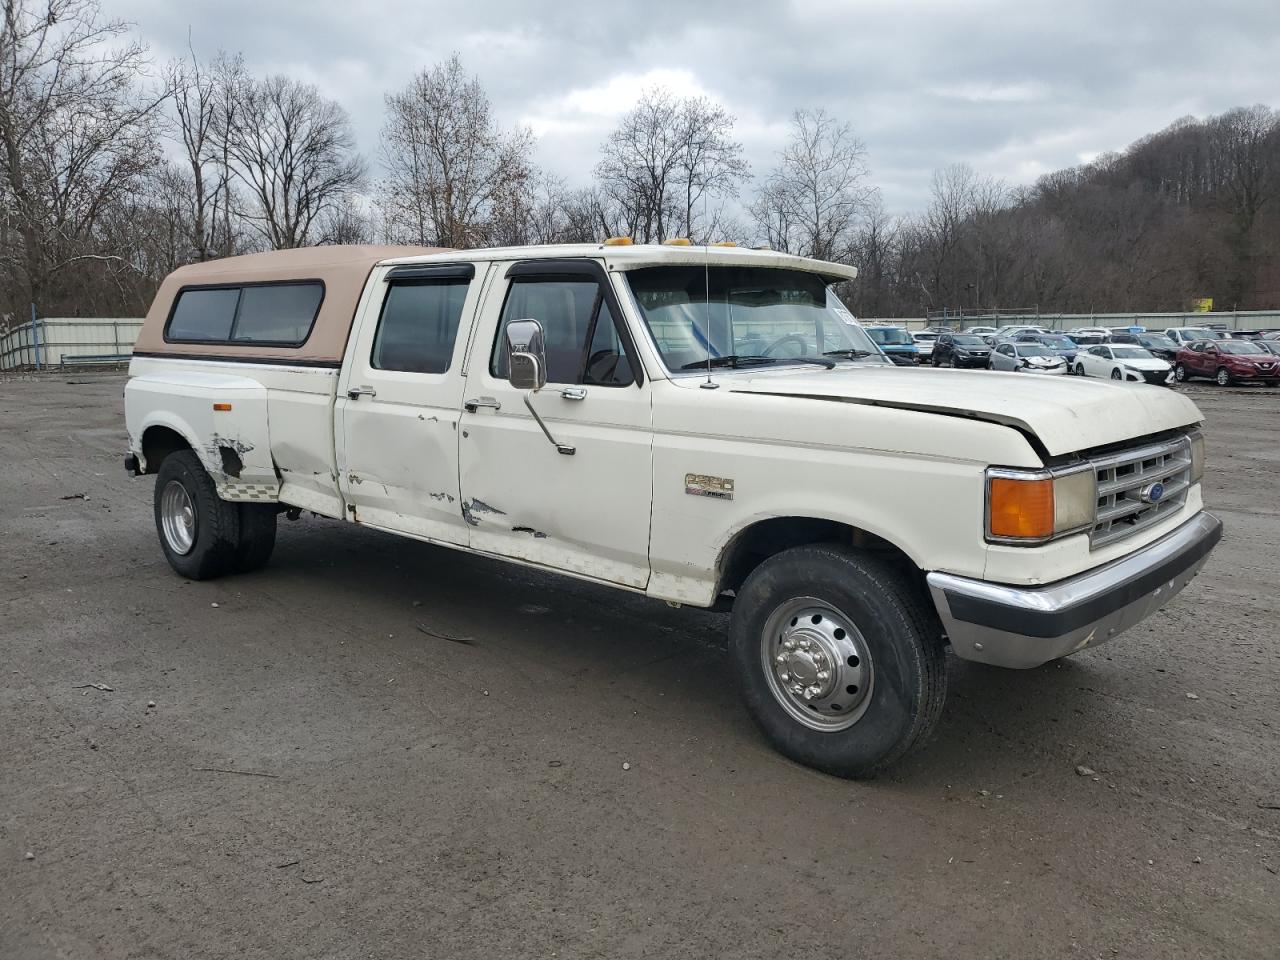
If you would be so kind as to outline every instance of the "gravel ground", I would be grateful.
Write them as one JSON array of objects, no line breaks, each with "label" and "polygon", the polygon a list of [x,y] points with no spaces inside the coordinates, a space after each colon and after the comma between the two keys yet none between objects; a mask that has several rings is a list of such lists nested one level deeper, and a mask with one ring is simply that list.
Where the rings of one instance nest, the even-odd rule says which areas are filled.
[{"label": "gravel ground", "polygon": [[936,740],[887,779],[862,785],[829,778],[787,762],[763,745],[726,683],[725,619],[314,518],[283,525],[273,564],[257,575],[198,584],[175,577],[162,559],[151,522],[151,481],[123,474],[122,376],[84,375],[0,380],[0,958],[710,957],[1276,957],[1280,935],[1280,548],[1280,391],[1187,387],[1209,417],[1208,505],[1227,521],[1227,538],[1198,579],[1169,607],[1109,646],[1028,673],[952,662],[951,693]]}]

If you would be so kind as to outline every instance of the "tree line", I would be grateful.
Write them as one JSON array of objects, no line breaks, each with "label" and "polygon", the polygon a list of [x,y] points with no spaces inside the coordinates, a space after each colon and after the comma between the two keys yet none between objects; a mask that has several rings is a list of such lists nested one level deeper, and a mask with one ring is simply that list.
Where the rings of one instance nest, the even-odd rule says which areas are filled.
[{"label": "tree line", "polygon": [[7,325],[25,321],[33,303],[42,315],[141,315],[164,275],[184,263],[263,250],[332,243],[381,242],[457,247],[593,241],[620,234],[648,243],[684,236],[698,243],[726,239],[860,266],[861,276],[841,292],[856,312],[868,316],[918,316],[935,309],[1035,306],[1043,311],[1182,309],[1191,296],[1213,296],[1220,305],[1273,306],[1280,302],[1280,117],[1261,106],[1182,121],[1117,153],[1016,189],[959,164],[935,171],[926,210],[909,216],[891,216],[870,179],[867,150],[850,123],[819,109],[798,109],[771,170],[752,172],[728,111],[705,97],[681,97],[663,88],[647,89],[603,141],[591,185],[573,188],[538,167],[535,138],[527,128],[501,129],[484,89],[457,56],[419,71],[402,89],[389,93],[376,157],[359,154],[348,113],[314,86],[282,75],[257,76],[234,54],[202,60],[193,51],[156,69],[125,23],[103,17],[97,0],[6,0],[0,32],[0,304]]}]

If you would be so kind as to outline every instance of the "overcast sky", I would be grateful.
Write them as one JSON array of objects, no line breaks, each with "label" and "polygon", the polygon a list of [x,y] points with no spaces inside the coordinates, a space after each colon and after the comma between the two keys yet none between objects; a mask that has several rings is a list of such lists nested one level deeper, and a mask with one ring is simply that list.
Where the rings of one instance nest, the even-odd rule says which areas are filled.
[{"label": "overcast sky", "polygon": [[362,149],[374,156],[386,92],[403,86],[413,73],[456,52],[487,90],[503,125],[528,124],[538,136],[536,161],[574,186],[587,184],[603,137],[647,85],[663,84],[682,94],[705,94],[731,110],[755,175],[766,175],[785,139],[789,115],[798,107],[822,107],[852,124],[867,147],[872,176],[893,213],[917,211],[926,204],[931,170],[962,160],[1013,185],[1116,149],[1187,114],[1202,115],[1257,102],[1280,107],[1280,2],[1273,0],[1058,2],[893,2],[661,0],[596,2],[496,0],[255,0],[103,0],[104,12],[133,22],[157,62],[183,51],[189,34],[199,56],[239,50],[255,73],[281,72],[313,82],[350,111]]}]

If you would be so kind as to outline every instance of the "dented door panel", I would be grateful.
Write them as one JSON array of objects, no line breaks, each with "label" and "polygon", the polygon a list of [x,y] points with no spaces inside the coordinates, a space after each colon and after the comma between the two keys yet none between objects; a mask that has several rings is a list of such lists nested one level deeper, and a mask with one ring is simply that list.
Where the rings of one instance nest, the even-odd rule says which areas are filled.
[{"label": "dented door panel", "polygon": [[508,285],[505,263],[500,263],[483,306],[469,362],[465,399],[493,400],[462,414],[459,452],[461,501],[459,512],[468,529],[470,546],[477,551],[514,558],[603,581],[643,589],[649,578],[648,549],[651,497],[652,445],[649,385],[604,386],[549,383],[530,399],[558,444],[575,449],[571,456],[558,452],[525,407],[525,393],[489,373],[489,362]]},{"label": "dented door panel", "polygon": [[431,540],[460,545],[468,543],[467,525],[461,513],[458,483],[458,430],[462,399],[462,360],[485,273],[483,265],[469,282],[447,371],[433,373],[380,369],[374,365],[373,352],[384,301],[389,291],[385,268],[375,272],[362,299],[360,316],[344,366],[335,404],[335,427],[339,481],[350,520]]}]

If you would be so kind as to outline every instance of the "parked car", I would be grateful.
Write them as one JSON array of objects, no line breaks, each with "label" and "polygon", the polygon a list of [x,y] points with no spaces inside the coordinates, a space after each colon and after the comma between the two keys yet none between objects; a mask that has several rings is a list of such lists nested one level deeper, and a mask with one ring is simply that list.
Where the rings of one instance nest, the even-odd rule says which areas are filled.
[{"label": "parked car", "polygon": [[867,326],[865,331],[891,361],[899,365],[910,366],[920,363],[919,347],[906,329],[894,326]]},{"label": "parked car", "polygon": [[1280,356],[1280,339],[1269,340],[1267,339],[1260,339],[1255,342],[1258,346],[1271,353]]},{"label": "parked car", "polygon": [[997,328],[989,326],[984,326],[980,325],[962,329],[960,332],[978,336],[989,336],[997,333]]},{"label": "parked car", "polygon": [[997,329],[993,336],[998,340],[1011,339],[1020,333],[1028,332],[1031,333],[1047,333],[1051,332],[1047,328],[1036,325],[1006,325]]},{"label": "parked car", "polygon": [[1105,342],[1110,338],[1110,332],[1108,328],[1096,326],[1086,326],[1071,329],[1068,333],[1075,342],[1082,346]]},{"label": "parked car", "polygon": [[1221,340],[1230,338],[1223,332],[1210,329],[1206,327],[1177,327],[1175,328],[1168,328],[1163,331],[1166,336],[1181,347],[1198,340]]},{"label": "parked car", "polygon": [[1280,382],[1280,359],[1256,343],[1233,340],[1197,340],[1183,347],[1177,354],[1175,366],[1176,379],[1181,383],[1196,377],[1214,379],[1221,387],[1243,381]]},{"label": "parked car", "polygon": [[1147,350],[1155,356],[1171,364],[1175,361],[1178,345],[1163,334],[1151,332],[1142,334],[1136,336],[1138,345]]},{"label": "parked car", "polygon": [[1233,330],[1229,332],[1232,339],[1247,340],[1256,340],[1262,337],[1264,331],[1258,330]]},{"label": "parked car", "polygon": [[930,359],[936,342],[940,335],[938,332],[928,331],[920,331],[912,333],[912,338],[916,345],[918,350],[919,361],[922,363]]},{"label": "parked car", "polygon": [[983,338],[968,332],[962,333],[951,333],[940,335],[933,348],[931,360],[933,366],[968,367],[987,367],[991,349]]},{"label": "parked car", "polygon": [[1069,337],[1062,334],[1052,333],[1034,333],[1024,332],[1012,337],[1014,343],[1039,343],[1066,360],[1069,372],[1079,349],[1076,343]]},{"label": "parked car", "polygon": [[1074,370],[1077,375],[1109,378],[1113,380],[1165,385],[1173,382],[1172,368],[1170,364],[1141,347],[1121,344],[1101,344],[1086,348],[1079,353],[1075,361]]},{"label": "parked car", "polygon": [[1016,343],[1005,341],[996,344],[989,358],[989,368],[998,371],[1020,372],[1060,375],[1067,373],[1067,364],[1065,359],[1043,344],[1035,343]]},{"label": "parked car", "polygon": [[[943,714],[948,655],[1024,669],[1109,641],[1168,602],[1199,570],[1221,536],[1222,523],[1202,509],[1203,415],[1186,396],[966,373],[932,376],[892,369],[829,288],[857,276],[845,265],[750,249],[584,244],[466,251],[336,246],[275,251],[183,266],[164,279],[138,336],[124,398],[128,471],[152,476],[154,521],[161,551],[179,577],[202,580],[261,568],[271,557],[279,517],[318,513],[337,524],[312,544],[333,564],[347,562],[336,537],[357,526],[564,575],[679,605],[730,609],[728,656],[699,666],[700,682],[736,685],[763,736],[793,760],[842,776],[874,775],[925,742]],[[271,589],[283,617],[302,594],[284,576]],[[737,341],[752,329],[775,337],[760,353],[743,353]],[[426,570],[414,572],[428,605],[446,590]],[[351,591],[352,605],[377,605],[378,592]],[[563,627],[588,644],[591,623]],[[406,700],[405,724],[426,713]],[[538,578],[533,593],[555,591],[555,581]],[[484,668],[501,678],[501,655]],[[814,342],[822,353],[789,354]]]}]

